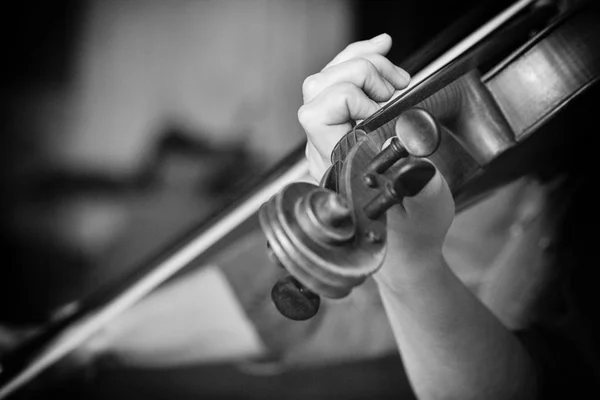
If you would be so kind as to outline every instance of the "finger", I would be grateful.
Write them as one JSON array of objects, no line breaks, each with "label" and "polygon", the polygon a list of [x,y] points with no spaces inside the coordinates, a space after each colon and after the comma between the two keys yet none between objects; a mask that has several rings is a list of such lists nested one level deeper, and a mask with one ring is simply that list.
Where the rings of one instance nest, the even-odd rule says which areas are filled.
[{"label": "finger", "polygon": [[380,109],[380,106],[366,95],[360,88],[353,84],[348,82],[342,82],[329,87],[322,92],[310,102],[304,105],[299,109],[298,114],[299,121],[309,134],[314,129],[323,126],[329,127],[341,124],[347,124],[351,127],[354,120],[366,118]]},{"label": "finger", "polygon": [[304,103],[308,103],[326,88],[342,82],[348,82],[360,88],[372,99],[379,102],[387,101],[391,97],[394,92],[393,86],[381,76],[378,70],[372,62],[365,58],[355,58],[334,66],[318,74],[312,75],[305,79],[302,87]]},{"label": "finger", "polygon": [[374,54],[372,53],[383,55],[387,54],[391,48],[392,44],[392,38],[387,34],[384,33],[369,40],[355,42],[350,44],[322,69],[323,70],[334,65],[341,63],[350,59],[359,57],[366,54]]},{"label": "finger", "polygon": [[377,54],[370,54],[362,57],[349,60],[331,67],[317,74],[312,75],[305,79],[302,88],[305,103],[309,102],[325,89],[338,83],[349,82],[362,89],[369,97],[378,102],[388,101],[397,89],[401,89],[407,86],[410,80],[410,75],[395,65],[385,57]]},{"label": "finger", "polygon": [[306,133],[309,139],[308,142],[311,143],[315,150],[322,160],[323,167],[318,168],[319,171],[324,168],[328,168],[331,164],[331,154],[335,146],[343,136],[349,132],[352,129],[353,125],[349,123],[327,127],[323,127],[319,130],[313,130],[310,134]]},{"label": "finger", "polygon": [[305,153],[307,159],[309,163],[309,173],[318,183],[324,174],[331,164],[330,159],[328,158],[324,158],[318,151],[312,142],[308,141],[306,146]]},{"label": "finger", "polygon": [[[402,203],[404,209],[408,215],[420,215],[433,207],[437,208],[444,204],[448,204],[454,206],[453,200],[448,200],[447,197],[452,198],[449,188],[445,179],[437,168],[435,174],[419,193],[411,197],[405,197]],[[432,162],[424,159],[423,161]]]},{"label": "finger", "polygon": [[358,87],[350,83],[345,82],[334,85],[326,89],[310,102],[302,106],[298,112],[298,119],[306,132],[310,141],[314,144],[321,155],[327,158],[338,140],[354,126],[351,121],[366,118],[380,109],[379,105],[371,99]]},{"label": "finger", "polygon": [[362,57],[370,61],[377,69],[383,78],[391,84],[395,90],[404,89],[410,83],[411,77],[409,73],[403,69],[397,66],[384,56],[379,54],[369,54]]}]

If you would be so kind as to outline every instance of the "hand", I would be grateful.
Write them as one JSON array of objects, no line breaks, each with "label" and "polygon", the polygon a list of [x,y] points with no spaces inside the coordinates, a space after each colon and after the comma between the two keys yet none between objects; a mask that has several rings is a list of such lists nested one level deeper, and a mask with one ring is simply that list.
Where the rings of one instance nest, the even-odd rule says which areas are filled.
[{"label": "hand", "polygon": [[[319,181],[330,165],[330,154],[338,140],[352,128],[357,120],[364,119],[380,109],[383,103],[389,100],[396,90],[404,89],[410,81],[410,75],[384,57],[392,47],[391,37],[385,33],[370,40],[357,42],[349,45],[318,73],[307,77],[303,85],[304,104],[298,112],[298,118],[308,137],[306,152],[312,177]],[[441,173],[437,172],[429,183],[416,197],[404,199],[402,206],[394,206],[388,212],[388,253],[385,264],[376,277],[393,286],[410,276],[412,271],[419,272],[424,264],[446,265],[438,262],[445,236],[454,216],[454,202],[446,183]]]},{"label": "hand", "polygon": [[304,105],[298,110],[298,118],[308,137],[306,152],[310,165],[310,173],[318,182],[330,164],[330,154],[337,141],[353,127],[355,121],[366,118],[381,108],[380,103],[390,100],[396,89],[406,88],[410,80],[409,74],[389,61],[385,56],[391,48],[392,42],[389,35],[383,34],[370,40],[351,43],[319,72],[306,78],[302,86]]}]

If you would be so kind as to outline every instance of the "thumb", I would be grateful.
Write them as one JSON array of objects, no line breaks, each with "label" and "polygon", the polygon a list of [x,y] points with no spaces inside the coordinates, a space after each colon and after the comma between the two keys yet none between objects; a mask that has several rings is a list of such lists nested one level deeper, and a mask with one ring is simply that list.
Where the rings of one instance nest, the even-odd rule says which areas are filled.
[{"label": "thumb", "polygon": [[445,179],[438,169],[429,160],[422,160],[433,166],[435,173],[424,187],[413,196],[404,198],[402,203],[408,219],[421,222],[425,224],[432,224],[431,229],[435,229],[434,226],[438,227],[447,225],[449,227],[454,217],[455,211],[455,205],[453,197]]}]

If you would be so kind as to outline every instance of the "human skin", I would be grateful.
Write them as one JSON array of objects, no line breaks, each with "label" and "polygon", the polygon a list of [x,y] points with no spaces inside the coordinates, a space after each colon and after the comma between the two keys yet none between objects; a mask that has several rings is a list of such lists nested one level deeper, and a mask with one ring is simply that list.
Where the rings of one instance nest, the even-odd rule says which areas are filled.
[{"label": "human skin", "polygon": [[[536,394],[536,378],[533,362],[517,337],[498,320],[452,272],[442,254],[443,243],[454,216],[454,204],[448,185],[438,170],[433,178],[417,196],[405,199],[401,205],[388,210],[388,253],[383,266],[374,276],[410,381],[417,396],[422,399],[534,399]],[[411,77],[384,57],[392,47],[391,36],[383,34],[369,40],[353,43],[347,47],[319,72],[308,77],[303,84],[304,105],[299,110],[298,117],[308,137],[306,151],[312,177],[319,180],[330,163],[330,155],[334,145],[356,122],[374,113],[399,90],[407,86]]]}]

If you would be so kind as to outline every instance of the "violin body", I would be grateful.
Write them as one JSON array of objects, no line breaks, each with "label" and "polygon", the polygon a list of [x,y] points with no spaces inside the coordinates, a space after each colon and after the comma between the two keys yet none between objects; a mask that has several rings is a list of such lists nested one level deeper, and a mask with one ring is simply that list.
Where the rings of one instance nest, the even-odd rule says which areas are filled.
[{"label": "violin body", "polygon": [[[524,159],[522,146],[538,134],[543,135],[545,126],[574,100],[578,98],[598,81],[600,70],[600,20],[598,6],[590,5],[559,16],[532,38],[519,46],[505,58],[492,67],[479,60],[464,73],[428,97],[414,105],[428,110],[445,128],[439,149],[429,158],[443,174],[453,193],[459,210],[468,205],[476,195],[527,173],[534,160]],[[381,145],[396,134],[393,123],[406,108],[414,106],[409,92],[354,128],[370,136]],[[355,132],[350,132],[334,149],[332,156],[334,168],[343,163],[347,149],[351,148]],[[506,164],[515,164],[515,160],[519,160],[510,171],[499,177],[498,171],[507,169]],[[543,153],[544,146],[537,142],[535,153]],[[482,75],[482,65],[488,69]],[[391,112],[398,115],[390,119]],[[413,89],[418,94],[420,86]]]},{"label": "violin body", "polygon": [[[260,221],[276,261],[292,274],[293,279],[275,285],[272,296],[277,308],[290,319],[308,319],[318,311],[318,295],[335,298],[345,296],[381,266],[385,252],[385,210],[412,194],[389,195],[391,186],[405,192],[406,181],[424,180],[415,186],[423,187],[431,175],[406,173],[419,157],[425,157],[435,164],[448,183],[459,212],[500,186],[558,160],[551,152],[560,150],[560,144],[574,136],[571,132],[552,132],[551,122],[574,101],[592,88],[600,75],[600,8],[591,2],[580,7],[562,12],[549,5],[536,6],[431,75],[395,98],[375,114],[358,124],[339,141],[332,153],[332,165],[323,178],[318,189],[307,187],[290,196],[294,183],[283,190],[286,201],[269,202],[260,209]],[[320,242],[309,230],[294,230],[294,218],[303,218],[292,211],[303,196],[312,196],[315,190],[337,194],[350,209],[353,238],[342,243],[323,243],[317,250],[313,245]],[[378,213],[364,217],[372,203],[389,201]],[[383,157],[391,158],[385,167],[373,175],[374,165]],[[389,149],[391,139],[400,144],[395,157]],[[316,207],[312,213],[327,215],[327,210]],[[335,226],[324,224],[319,229],[336,230]],[[424,154],[419,147],[428,147],[430,151]],[[364,240],[366,234],[379,240]],[[405,117],[416,112],[418,119]],[[347,256],[339,259],[338,250]]]}]

